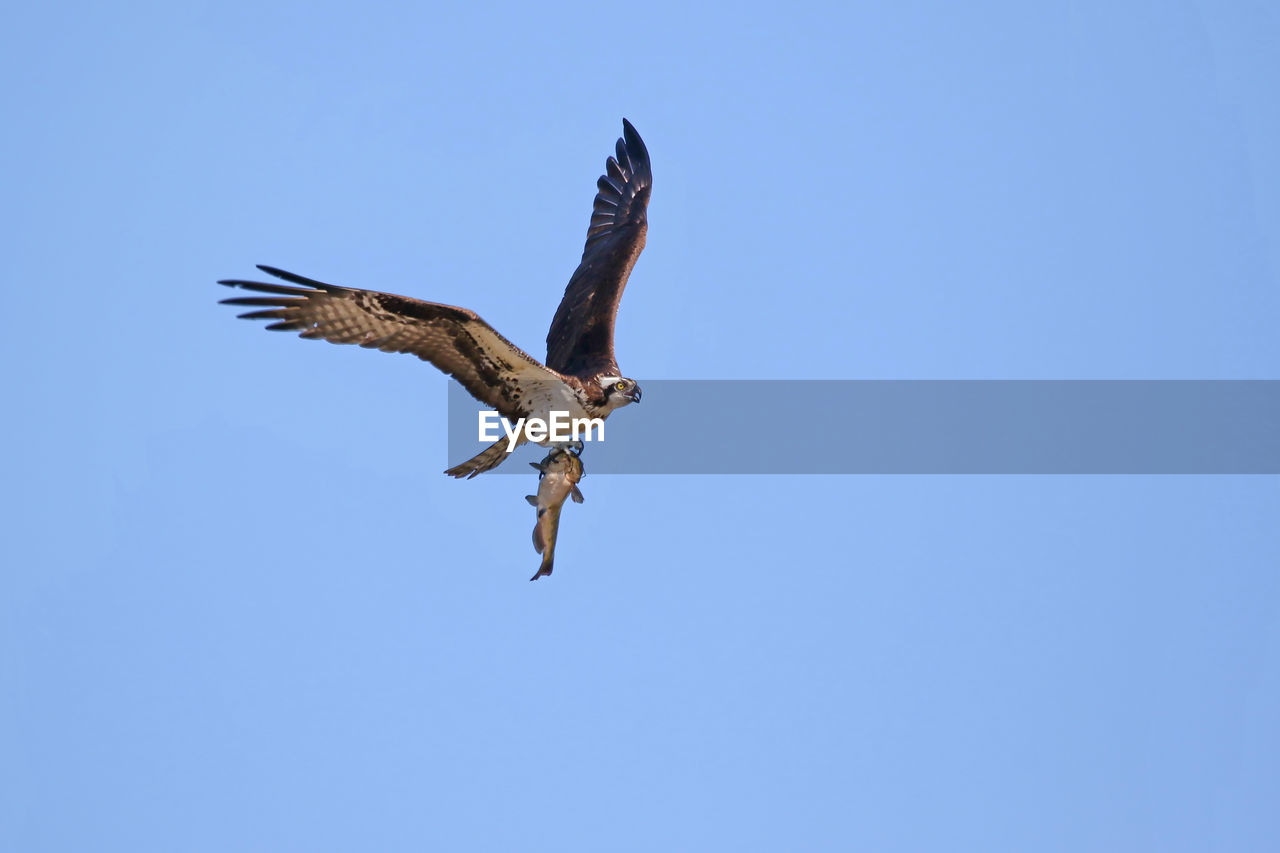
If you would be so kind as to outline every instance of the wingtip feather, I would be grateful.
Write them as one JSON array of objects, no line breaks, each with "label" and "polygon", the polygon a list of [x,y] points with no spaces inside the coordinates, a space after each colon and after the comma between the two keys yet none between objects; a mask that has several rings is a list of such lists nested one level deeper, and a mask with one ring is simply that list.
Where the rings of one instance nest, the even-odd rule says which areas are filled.
[{"label": "wingtip feather", "polygon": [[647,183],[652,181],[649,163],[649,156],[646,145],[633,125],[624,116],[623,121],[623,140],[628,154],[627,158],[634,173],[641,175]]},{"label": "wingtip feather", "polygon": [[256,266],[259,270],[277,278],[293,283],[320,290],[332,291],[344,289],[339,286],[319,281],[269,265],[257,264]]}]

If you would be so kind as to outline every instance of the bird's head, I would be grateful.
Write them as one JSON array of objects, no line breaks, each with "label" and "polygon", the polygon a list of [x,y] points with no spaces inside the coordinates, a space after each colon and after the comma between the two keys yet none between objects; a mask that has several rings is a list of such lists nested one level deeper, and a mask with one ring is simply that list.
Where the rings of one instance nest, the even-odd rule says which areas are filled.
[{"label": "bird's head", "polygon": [[631,403],[639,403],[641,399],[641,388],[635,380],[617,376],[602,376],[599,380],[606,396],[605,406],[611,411]]}]

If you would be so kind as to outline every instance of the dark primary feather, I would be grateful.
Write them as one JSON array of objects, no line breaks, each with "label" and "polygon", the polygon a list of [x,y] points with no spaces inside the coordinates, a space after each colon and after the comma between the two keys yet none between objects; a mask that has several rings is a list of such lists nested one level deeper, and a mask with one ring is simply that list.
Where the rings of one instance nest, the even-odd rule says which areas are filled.
[{"label": "dark primary feather", "polygon": [[273,295],[225,299],[222,303],[261,308],[238,316],[248,319],[274,320],[267,329],[281,331],[297,331],[301,337],[417,355],[458,380],[473,396],[511,420],[531,414],[531,409],[513,379],[518,372],[527,386],[541,380],[558,383],[561,378],[504,338],[471,310],[391,294],[331,285],[261,264],[258,269],[299,286],[240,280],[222,280],[220,284]]},{"label": "dark primary feather", "polygon": [[616,314],[628,277],[644,246],[647,227],[646,210],[653,181],[647,148],[629,121],[623,119],[623,137],[617,141],[615,157],[607,158],[605,174],[600,177],[582,260],[569,281],[547,336],[547,367],[564,374],[591,377],[604,373],[618,376],[613,337]]}]

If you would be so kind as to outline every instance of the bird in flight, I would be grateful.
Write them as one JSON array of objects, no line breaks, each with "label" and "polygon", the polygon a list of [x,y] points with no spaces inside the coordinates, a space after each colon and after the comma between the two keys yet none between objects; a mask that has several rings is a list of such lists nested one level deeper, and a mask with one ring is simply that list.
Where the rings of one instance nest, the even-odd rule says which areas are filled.
[{"label": "bird in flight", "polygon": [[[240,318],[271,321],[268,330],[299,332],[299,337],[416,355],[456,379],[471,395],[509,420],[539,418],[549,423],[551,411],[568,412],[568,418],[606,418],[613,410],[642,399],[639,384],[621,374],[614,353],[614,327],[620,299],[632,269],[645,244],[652,177],[648,151],[632,124],[623,118],[623,133],[599,180],[583,255],[567,286],[548,333],[545,364],[513,345],[472,310],[402,296],[324,283],[263,264],[257,269],[293,285],[230,279],[218,284],[269,295],[228,298],[222,303],[254,308]],[[504,437],[471,459],[445,471],[449,476],[470,478],[495,467],[507,458],[508,440]]]}]

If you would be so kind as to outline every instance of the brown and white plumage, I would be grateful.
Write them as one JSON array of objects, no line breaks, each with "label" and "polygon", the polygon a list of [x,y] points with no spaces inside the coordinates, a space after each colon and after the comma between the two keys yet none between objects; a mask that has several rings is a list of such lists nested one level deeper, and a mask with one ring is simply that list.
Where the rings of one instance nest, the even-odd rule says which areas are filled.
[{"label": "brown and white plumage", "polygon": [[624,119],[624,137],[616,142],[616,157],[607,158],[606,173],[598,179],[591,221],[581,262],[571,277],[547,335],[547,366],[566,374],[620,374],[614,354],[613,332],[618,307],[631,270],[645,245],[647,229],[647,207],[653,182],[647,150],[632,125]]},{"label": "brown and white plumage", "polygon": [[277,295],[269,297],[243,297],[224,300],[224,304],[263,308],[239,316],[243,318],[275,320],[266,328],[278,331],[298,331],[301,337],[395,352],[412,353],[458,380],[470,394],[511,420],[529,415],[531,410],[509,381],[512,376],[559,383],[563,378],[505,339],[475,313],[466,309],[384,293],[330,285],[260,264],[258,269],[302,287],[227,279],[219,283]]},{"label": "brown and white plumage", "polygon": [[[218,283],[267,295],[226,299],[223,303],[256,308],[241,318],[271,320],[269,330],[297,331],[301,337],[417,355],[458,380],[469,393],[510,420],[546,416],[551,409],[570,410],[572,416],[606,417],[613,409],[639,399],[639,386],[620,376],[613,350],[613,326],[623,289],[645,242],[647,205],[652,179],[647,150],[632,125],[623,119],[624,134],[599,181],[583,256],[569,283],[548,334],[548,357],[545,365],[511,343],[476,314],[467,309],[390,294],[324,283],[268,266],[257,267],[291,285],[233,279]],[[506,440],[447,472],[454,476],[473,476],[504,461]]]}]

